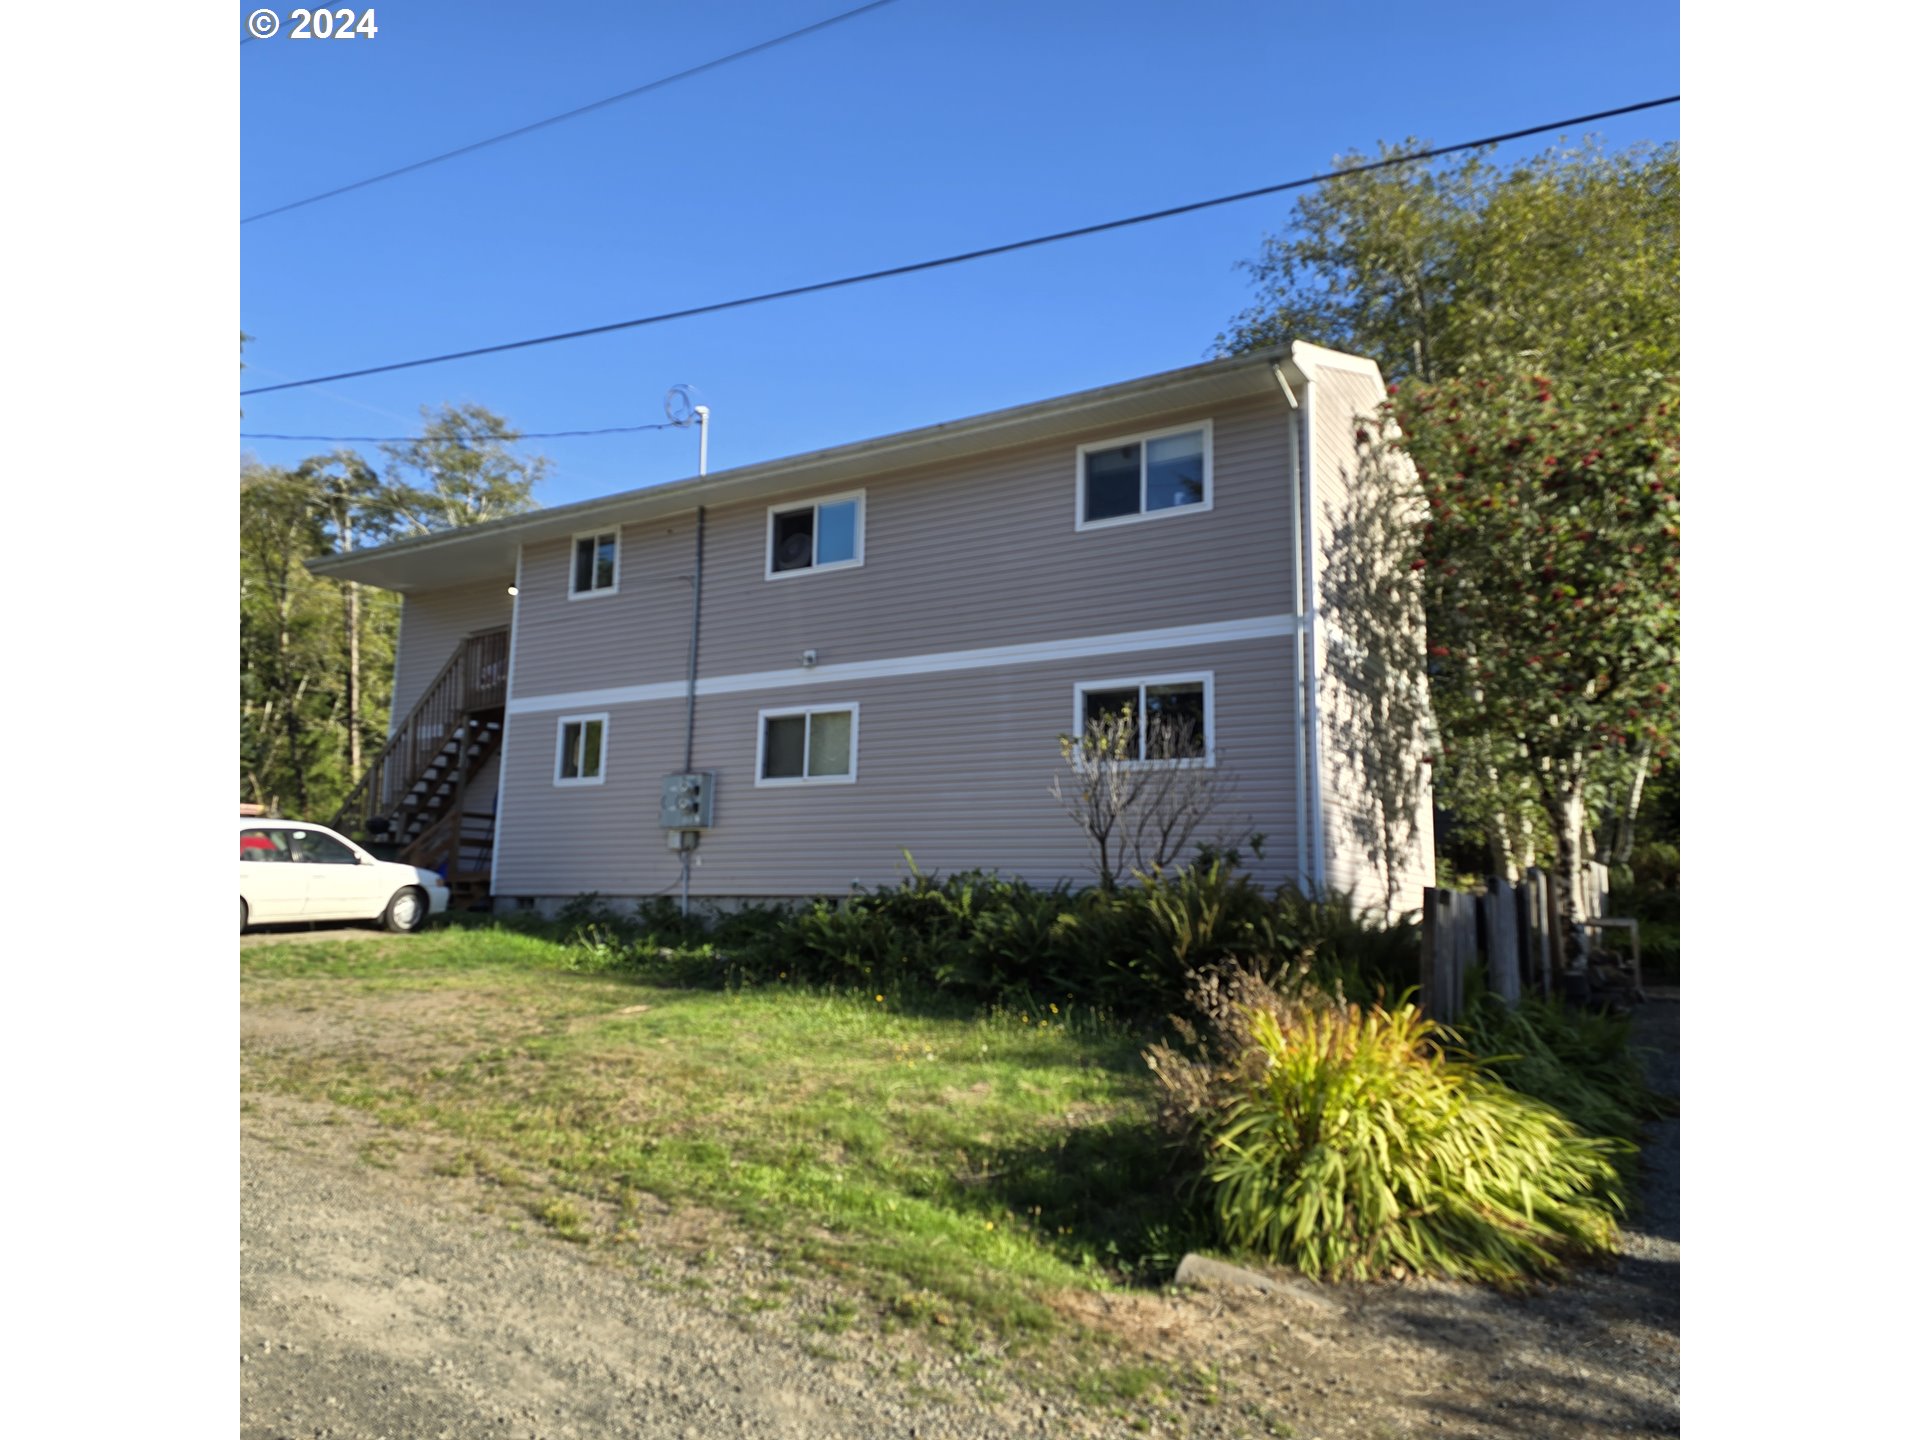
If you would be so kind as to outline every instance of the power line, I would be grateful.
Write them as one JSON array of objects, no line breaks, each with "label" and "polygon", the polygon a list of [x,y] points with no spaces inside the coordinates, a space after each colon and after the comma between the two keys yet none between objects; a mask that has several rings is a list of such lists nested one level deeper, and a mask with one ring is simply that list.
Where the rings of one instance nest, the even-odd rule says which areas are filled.
[{"label": "power line", "polygon": [[[269,440],[335,443],[387,443],[402,444],[419,442],[450,441],[457,443],[471,443],[471,436],[426,436],[306,435],[259,432],[239,432],[239,438]],[[685,427],[689,422],[670,422],[637,425],[545,432],[517,432],[507,435],[477,437],[483,441],[496,440],[512,444],[522,440],[584,437],[641,432]]]},{"label": "power line", "polygon": [[241,395],[261,394],[557,343],[750,306],[959,264],[1285,192],[1332,180],[1484,147],[1630,113],[1678,103],[1680,96],[1674,95],[1368,163],[1205,200],[952,255],[749,296],[568,331],[242,390]]},{"label": "power line", "polygon": [[590,103],[385,172],[243,217],[239,223],[244,225],[328,199],[453,159],[566,121],[664,87],[827,28],[893,3],[895,0],[872,0],[868,3],[801,28]]}]

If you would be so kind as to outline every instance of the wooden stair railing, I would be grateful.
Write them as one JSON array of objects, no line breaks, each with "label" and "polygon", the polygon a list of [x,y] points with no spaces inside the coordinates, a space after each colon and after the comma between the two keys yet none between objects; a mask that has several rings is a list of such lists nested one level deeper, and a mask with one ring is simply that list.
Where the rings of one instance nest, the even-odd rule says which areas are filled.
[{"label": "wooden stair railing", "polygon": [[484,902],[489,896],[495,818],[492,813],[450,810],[427,827],[424,833],[401,851],[399,858],[406,863],[441,872],[452,892],[453,908],[471,908],[477,902]]},{"label": "wooden stair railing", "polygon": [[476,712],[504,708],[510,631],[504,628],[475,633],[459,642],[443,667],[355,784],[330,822],[331,827],[367,835],[376,820],[385,820],[390,842],[403,845],[418,841],[442,814],[458,812],[458,804],[442,805],[450,794],[458,801],[468,779],[485,761],[499,738],[500,721],[477,721]]}]

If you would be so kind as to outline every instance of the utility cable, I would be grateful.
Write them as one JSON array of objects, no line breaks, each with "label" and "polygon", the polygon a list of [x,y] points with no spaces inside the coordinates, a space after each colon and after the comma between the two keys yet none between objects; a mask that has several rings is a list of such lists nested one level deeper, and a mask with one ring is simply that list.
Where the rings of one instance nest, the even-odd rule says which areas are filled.
[{"label": "utility cable", "polygon": [[337,443],[382,443],[403,444],[419,442],[433,443],[438,442],[469,443],[495,441],[514,443],[523,440],[582,437],[629,433],[687,427],[691,421],[671,421],[646,424],[549,432],[516,432],[510,435],[470,437],[466,436],[427,436],[307,435],[258,432],[238,432],[241,439]]},{"label": "utility cable", "polygon": [[242,390],[241,396],[279,391],[568,341],[750,306],[949,266],[1182,215],[1392,167],[1489,146],[1617,116],[1678,103],[1680,97],[1675,95],[1371,162],[1223,196],[937,258],[744,297],[546,335]]},{"label": "utility cable", "polygon": [[827,28],[893,3],[895,0],[872,0],[868,3],[804,27],[586,104],[397,168],[242,217],[242,225],[307,206],[410,173],[546,128],[639,96]]}]

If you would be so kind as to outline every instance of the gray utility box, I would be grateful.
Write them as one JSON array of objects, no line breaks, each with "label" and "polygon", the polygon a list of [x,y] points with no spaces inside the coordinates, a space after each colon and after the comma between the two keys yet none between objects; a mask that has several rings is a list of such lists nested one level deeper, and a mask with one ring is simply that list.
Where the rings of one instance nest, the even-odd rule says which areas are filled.
[{"label": "gray utility box", "polygon": [[702,830],[711,828],[715,785],[715,772],[697,771],[665,776],[662,782],[660,824],[666,830]]}]

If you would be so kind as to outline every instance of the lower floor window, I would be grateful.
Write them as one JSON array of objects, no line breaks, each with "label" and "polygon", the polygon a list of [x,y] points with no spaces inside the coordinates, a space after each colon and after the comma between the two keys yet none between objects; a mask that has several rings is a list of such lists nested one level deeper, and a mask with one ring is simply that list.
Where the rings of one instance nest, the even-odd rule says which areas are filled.
[{"label": "lower floor window", "polygon": [[1210,758],[1211,675],[1197,674],[1135,680],[1096,682],[1076,686],[1075,734],[1086,735],[1090,728],[1110,731],[1129,751],[1133,759],[1147,761],[1203,760]]},{"label": "lower floor window", "polygon": [[758,784],[789,784],[813,781],[850,783],[855,779],[858,705],[760,712],[760,754],[757,777]]},{"label": "lower floor window", "polygon": [[555,777],[555,785],[598,784],[604,780],[606,715],[562,717],[559,722]]}]

